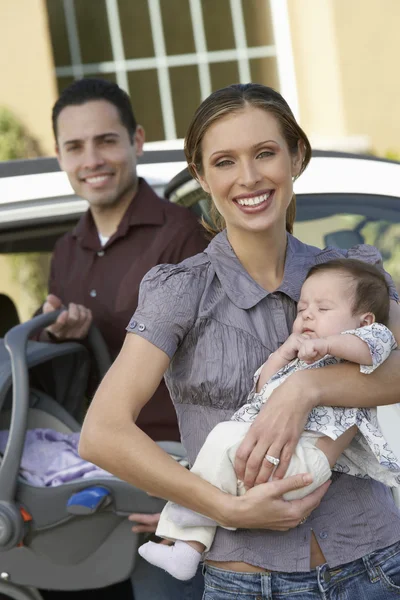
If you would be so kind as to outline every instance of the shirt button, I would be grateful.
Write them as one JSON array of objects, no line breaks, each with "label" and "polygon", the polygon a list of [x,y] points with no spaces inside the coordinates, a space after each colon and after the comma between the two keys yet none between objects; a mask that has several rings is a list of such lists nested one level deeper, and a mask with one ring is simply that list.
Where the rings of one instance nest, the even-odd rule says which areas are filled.
[{"label": "shirt button", "polygon": [[101,250],[97,252],[97,256],[99,257],[103,257],[105,255],[105,251],[103,250]]},{"label": "shirt button", "polygon": [[94,289],[93,288],[90,292],[90,296],[93,298],[95,298],[97,295],[97,291]]},{"label": "shirt button", "polygon": [[142,332],[146,329],[146,326],[143,324],[139,324],[138,329],[141,333]]},{"label": "shirt button", "polygon": [[328,538],[328,533],[325,531],[321,531],[319,535],[319,536],[321,539],[325,539]]},{"label": "shirt button", "polygon": [[137,322],[136,321],[132,319],[130,322],[130,324],[129,324],[131,328],[135,328],[137,324]]}]

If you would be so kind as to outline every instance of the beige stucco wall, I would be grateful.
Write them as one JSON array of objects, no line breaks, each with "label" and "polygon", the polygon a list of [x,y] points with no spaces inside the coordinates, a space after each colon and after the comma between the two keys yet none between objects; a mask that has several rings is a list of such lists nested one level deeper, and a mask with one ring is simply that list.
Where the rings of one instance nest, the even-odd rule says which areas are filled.
[{"label": "beige stucco wall", "polygon": [[0,0],[0,71],[1,75],[0,96],[0,105],[9,107],[21,121],[28,131],[39,143],[43,154],[48,155],[54,154],[50,119],[51,109],[57,94],[52,54],[47,22],[47,15],[45,0]]},{"label": "beige stucco wall", "polygon": [[367,139],[372,150],[382,154],[391,149],[400,151],[400,119],[399,114],[400,80],[397,63],[398,33],[400,29],[400,0],[287,0],[292,38],[301,120],[302,125],[312,138],[337,140],[360,136],[360,145]]},{"label": "beige stucco wall", "polygon": [[370,135],[373,150],[383,153],[393,149],[400,153],[400,91],[399,60],[400,0],[334,0],[334,21],[337,34],[343,96],[346,113],[347,129],[349,133],[364,131]]},{"label": "beige stucco wall", "polygon": [[287,0],[298,94],[301,124],[310,135],[316,134],[328,136],[346,134],[345,113],[338,60],[338,54],[333,17],[333,0]]}]

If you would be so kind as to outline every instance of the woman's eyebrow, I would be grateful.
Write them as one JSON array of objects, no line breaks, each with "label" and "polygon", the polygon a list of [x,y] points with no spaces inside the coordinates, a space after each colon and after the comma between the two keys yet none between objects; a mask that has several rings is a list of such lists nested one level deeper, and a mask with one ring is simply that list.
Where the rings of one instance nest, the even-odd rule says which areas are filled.
[{"label": "woman's eyebrow", "polygon": [[272,143],[278,146],[279,146],[279,143],[275,140],[269,139],[271,140],[266,140],[255,144],[251,147],[254,148],[256,148],[260,146],[262,146],[269,143]]},{"label": "woman's eyebrow", "polygon": [[[269,143],[271,143],[275,144],[279,146],[279,143],[275,140],[267,140],[259,142],[258,142],[250,147],[254,149]],[[231,149],[222,149],[214,152],[210,155],[210,158],[215,155],[218,154],[228,154],[233,152],[233,150]]]}]

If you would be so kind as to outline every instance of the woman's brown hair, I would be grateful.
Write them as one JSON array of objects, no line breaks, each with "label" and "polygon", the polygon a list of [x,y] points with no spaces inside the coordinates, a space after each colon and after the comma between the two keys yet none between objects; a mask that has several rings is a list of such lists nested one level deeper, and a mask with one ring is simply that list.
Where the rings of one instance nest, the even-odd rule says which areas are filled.
[{"label": "woman's brown hair", "polygon": [[[256,83],[231,85],[216,91],[203,101],[195,113],[186,134],[184,148],[189,170],[193,177],[197,179],[199,174],[203,172],[201,144],[206,132],[211,125],[223,117],[243,109],[247,105],[251,105],[269,112],[274,115],[278,122],[290,152],[295,155],[301,145],[304,152],[302,164],[297,177],[304,171],[311,158],[311,148],[308,138],[298,124],[289,106],[282,96],[272,88]],[[225,228],[225,221],[211,201],[210,216],[213,225],[205,225],[209,232],[215,234]],[[286,213],[286,230],[292,234],[296,211],[296,199],[294,193]]]}]

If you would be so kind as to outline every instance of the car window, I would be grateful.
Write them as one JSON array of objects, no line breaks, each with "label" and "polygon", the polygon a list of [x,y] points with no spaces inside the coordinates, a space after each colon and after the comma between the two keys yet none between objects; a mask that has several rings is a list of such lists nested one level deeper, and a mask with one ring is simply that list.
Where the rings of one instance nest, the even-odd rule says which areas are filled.
[{"label": "car window", "polygon": [[[343,248],[347,248],[363,243],[375,246],[381,253],[385,269],[391,274],[398,289],[400,289],[400,199],[395,198],[382,200],[378,197],[369,199],[364,202],[358,196],[355,200],[348,196],[338,207],[334,199],[321,199],[321,203],[315,203],[315,198],[299,198],[298,205],[298,212],[294,228],[294,235],[306,243],[322,248],[329,245]],[[347,210],[343,210],[345,202]]]},{"label": "car window", "polygon": [[[47,291],[47,285],[50,265],[51,253],[47,252],[35,253],[9,253],[0,255],[0,310],[9,311],[8,302],[4,304],[5,300],[4,296],[10,299],[16,307],[19,318],[22,321],[29,320],[42,303]],[[14,318],[12,312],[10,312],[10,323]]]}]

